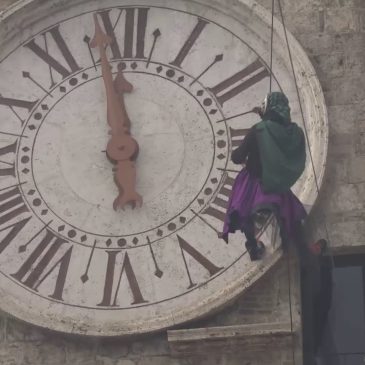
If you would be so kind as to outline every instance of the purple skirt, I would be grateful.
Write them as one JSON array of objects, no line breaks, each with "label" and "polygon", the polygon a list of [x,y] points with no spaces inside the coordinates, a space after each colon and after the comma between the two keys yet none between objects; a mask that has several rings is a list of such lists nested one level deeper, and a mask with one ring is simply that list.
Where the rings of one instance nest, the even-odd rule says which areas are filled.
[{"label": "purple skirt", "polygon": [[252,221],[251,219],[254,213],[260,210],[270,210],[276,215],[281,231],[281,236],[290,241],[294,238],[295,225],[305,218],[307,214],[301,203],[291,190],[284,193],[264,193],[261,186],[259,179],[252,176],[244,168],[236,177],[228,205],[222,234],[222,238],[227,242],[229,233],[233,233],[237,230],[244,232],[250,229],[249,225]]}]

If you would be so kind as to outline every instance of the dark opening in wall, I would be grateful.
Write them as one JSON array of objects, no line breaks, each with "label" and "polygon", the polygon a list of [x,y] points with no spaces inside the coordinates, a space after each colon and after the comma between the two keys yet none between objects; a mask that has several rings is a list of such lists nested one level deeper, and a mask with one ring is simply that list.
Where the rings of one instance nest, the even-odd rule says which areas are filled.
[{"label": "dark opening in wall", "polygon": [[365,365],[365,255],[347,255],[345,256],[335,256],[333,268],[329,257],[321,257],[311,270],[302,271],[303,337],[304,365]]}]

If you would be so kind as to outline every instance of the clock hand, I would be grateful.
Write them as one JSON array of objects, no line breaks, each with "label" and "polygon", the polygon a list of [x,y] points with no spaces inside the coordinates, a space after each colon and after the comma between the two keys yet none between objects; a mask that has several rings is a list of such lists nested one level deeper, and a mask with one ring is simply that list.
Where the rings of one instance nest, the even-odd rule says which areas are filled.
[{"label": "clock hand", "polygon": [[100,55],[101,63],[102,73],[104,84],[106,90],[107,102],[107,112],[108,122],[111,128],[111,134],[124,134],[124,131],[122,127],[124,124],[125,115],[125,111],[119,103],[118,96],[114,88],[113,79],[111,68],[106,55],[106,46],[111,44],[111,38],[103,32],[101,28],[96,14],[94,14],[95,34],[93,38],[90,43],[90,47],[94,48],[98,47]]},{"label": "clock hand", "polygon": [[126,111],[124,100],[123,96],[124,92],[131,92],[133,87],[129,82],[125,80],[120,68],[114,82],[109,62],[106,55],[106,45],[111,44],[111,39],[102,31],[96,15],[94,13],[95,31],[95,35],[89,46],[94,48],[98,46],[100,54],[102,73],[107,99],[107,117],[108,123],[111,129],[111,138],[108,143],[106,149],[108,158],[117,165],[114,170],[114,179],[119,191],[118,197],[114,200],[113,207],[116,211],[119,207],[123,209],[125,205],[130,204],[134,207],[142,205],[142,197],[135,191],[136,179],[136,170],[134,161],[137,157],[139,148],[138,144],[135,139],[130,136],[130,121]]},{"label": "clock hand", "polygon": [[133,91],[133,85],[126,80],[119,65],[118,66],[118,70],[117,75],[114,81],[114,88],[118,95],[118,100],[124,115],[123,118],[123,122],[124,130],[130,135],[130,131],[131,123],[126,110],[125,105],[123,94],[127,92],[129,93]]}]

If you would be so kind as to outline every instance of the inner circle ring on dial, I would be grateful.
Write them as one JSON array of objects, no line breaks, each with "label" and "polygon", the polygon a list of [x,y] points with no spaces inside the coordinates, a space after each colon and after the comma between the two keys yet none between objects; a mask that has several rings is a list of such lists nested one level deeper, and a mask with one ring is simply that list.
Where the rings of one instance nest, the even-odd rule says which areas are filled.
[{"label": "inner circle ring on dial", "polygon": [[[202,187],[196,195],[190,202],[187,207],[171,218],[162,224],[148,230],[126,235],[102,235],[95,233],[85,231],[65,221],[49,207],[47,203],[38,189],[34,176],[33,169],[31,170],[34,184],[41,198],[49,210],[62,221],[73,228],[84,233],[101,237],[115,238],[128,237],[138,234],[141,234],[155,230],[173,220],[188,209],[188,208],[197,198],[204,188],[208,180],[213,167],[216,153],[216,139],[213,126],[208,114],[200,101],[188,90],[182,85],[167,77],[150,72],[130,71],[125,70],[124,73],[141,73],[159,77],[165,80],[168,80],[184,90],[195,99],[202,109],[209,123],[212,132],[213,140],[213,156],[210,169]],[[66,93],[52,105],[44,116],[36,132],[32,146],[32,162],[33,160],[33,156],[34,146],[40,129],[43,123],[55,105],[56,105],[67,95],[75,89],[91,81],[93,81],[101,77],[101,75],[93,78],[90,78],[84,82],[75,86]],[[61,85],[74,76],[93,68],[93,66],[83,69],[67,78],[53,88],[50,92],[51,93]],[[160,65],[170,69],[173,68],[193,80],[194,78],[189,75],[185,72],[172,66],[156,62],[150,62],[150,64]],[[177,231],[187,225],[191,220],[189,219],[176,230],[158,239],[153,241],[154,242],[161,240]],[[24,125],[23,133],[30,120],[30,118],[35,112],[47,96],[41,99],[31,115]],[[89,247],[89,245],[72,239],[67,237],[68,240],[81,245]],[[29,203],[30,208],[37,217],[44,223],[45,223],[38,215]],[[222,111],[217,104],[217,108],[223,119],[225,118]],[[196,83],[205,90],[207,88],[198,81]],[[136,62],[147,62],[144,60],[132,60]],[[117,63],[122,60],[116,60],[111,63]],[[226,135],[228,136],[226,123],[225,123]],[[143,246],[148,244],[142,244],[137,247]],[[24,193],[23,191],[24,198],[27,199]],[[227,167],[227,158],[225,164]],[[19,152],[20,145],[19,144],[18,151]],[[204,205],[200,210],[204,209]]]}]

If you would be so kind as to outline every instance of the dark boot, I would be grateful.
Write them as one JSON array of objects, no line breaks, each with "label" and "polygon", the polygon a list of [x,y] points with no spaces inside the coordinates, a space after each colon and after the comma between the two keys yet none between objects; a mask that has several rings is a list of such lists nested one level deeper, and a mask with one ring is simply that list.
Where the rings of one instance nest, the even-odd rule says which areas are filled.
[{"label": "dark boot", "polygon": [[265,247],[263,243],[261,241],[257,242],[256,240],[254,241],[246,241],[246,244],[245,244],[247,251],[249,254],[251,261],[256,261],[262,259],[263,256],[265,251]]}]

